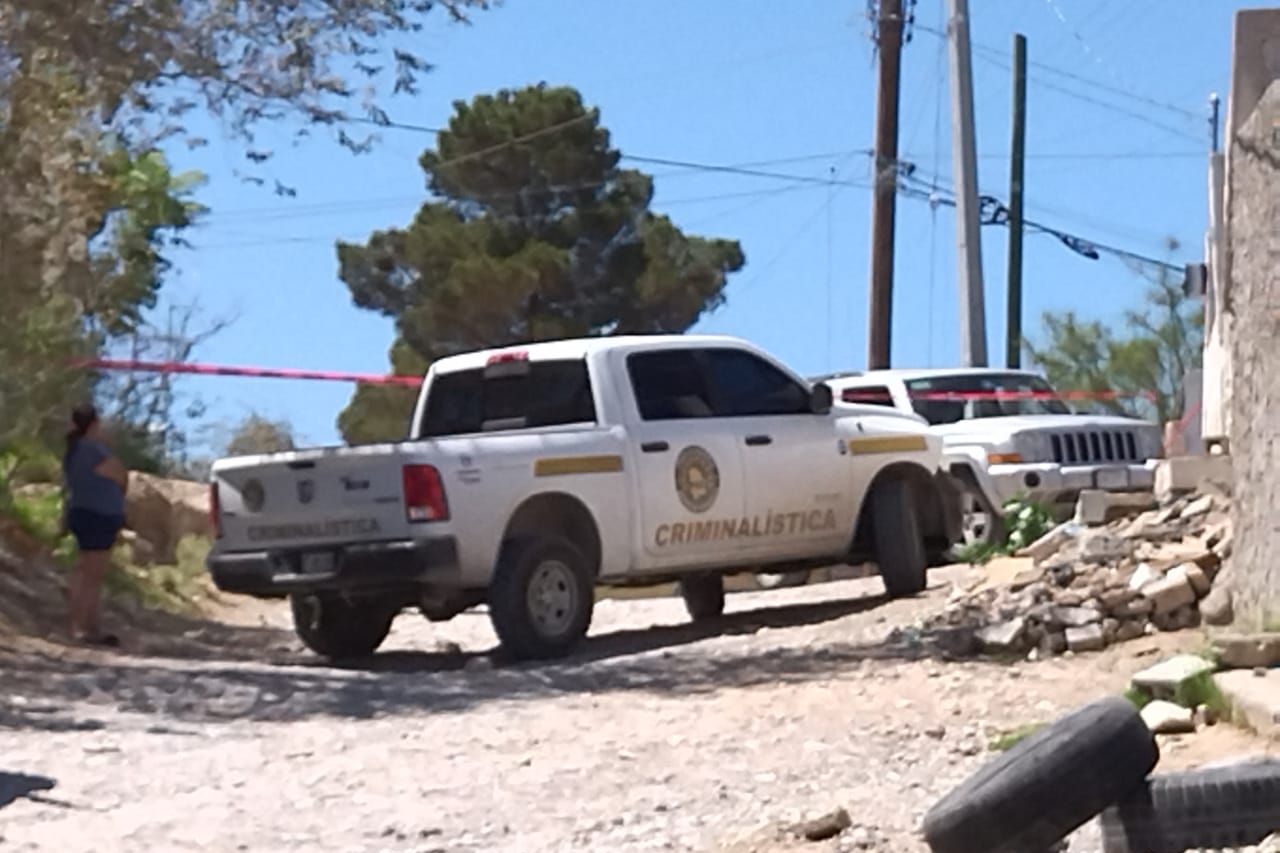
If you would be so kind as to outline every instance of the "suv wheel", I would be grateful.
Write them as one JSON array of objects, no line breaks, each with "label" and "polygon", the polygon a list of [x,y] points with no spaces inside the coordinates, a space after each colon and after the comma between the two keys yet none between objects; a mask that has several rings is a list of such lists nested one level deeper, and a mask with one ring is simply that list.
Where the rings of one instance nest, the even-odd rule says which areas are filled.
[{"label": "suv wheel", "polygon": [[372,654],[386,638],[398,609],[380,601],[370,599],[350,601],[335,595],[307,594],[295,594],[290,597],[291,608],[296,633],[307,647],[321,656],[335,660],[365,657]]},{"label": "suv wheel", "polygon": [[594,605],[594,580],[588,562],[579,549],[567,540],[549,536],[507,541],[504,545],[489,593],[490,618],[504,648],[515,659],[546,659],[564,656],[585,636],[591,621]]}]

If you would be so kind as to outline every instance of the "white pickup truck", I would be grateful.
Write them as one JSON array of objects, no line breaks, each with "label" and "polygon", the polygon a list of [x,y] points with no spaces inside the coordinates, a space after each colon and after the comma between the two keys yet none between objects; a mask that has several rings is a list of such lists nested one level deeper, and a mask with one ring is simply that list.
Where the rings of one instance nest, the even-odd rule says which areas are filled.
[{"label": "white pickup truck", "polygon": [[724,574],[775,571],[875,559],[890,595],[909,595],[924,589],[928,557],[946,551],[960,536],[960,490],[940,468],[941,444],[916,417],[869,406],[833,403],[830,387],[806,382],[765,353],[737,339],[702,336],[643,336],[561,341],[459,355],[435,362],[425,378],[407,440],[393,444],[317,449],[219,460],[212,468],[212,498],[218,534],[207,564],[219,589],[262,597],[290,596],[297,633],[312,650],[329,657],[361,656],[377,649],[400,610],[416,606],[431,620],[444,620],[485,601],[504,650],[518,659],[565,655],[588,630],[597,584],[638,585],[679,580],[688,611],[696,619],[718,616],[724,607]]},{"label": "white pickup truck", "polygon": [[1069,511],[1082,489],[1117,492],[1146,491],[1153,487],[1156,461],[1162,454],[1162,435],[1156,424],[1127,417],[1074,413],[1043,378],[1030,372],[995,368],[880,370],[822,377],[840,400],[918,414],[944,442],[947,469],[965,486],[973,505],[966,507],[966,537],[991,538],[1002,530],[1000,508],[1010,499],[1025,498],[1047,505],[1061,515]]}]

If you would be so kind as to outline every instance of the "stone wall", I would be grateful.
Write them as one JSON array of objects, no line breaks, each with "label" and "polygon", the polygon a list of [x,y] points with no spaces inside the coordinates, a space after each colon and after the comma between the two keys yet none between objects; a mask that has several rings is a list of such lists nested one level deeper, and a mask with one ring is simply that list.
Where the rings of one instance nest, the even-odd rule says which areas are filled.
[{"label": "stone wall", "polygon": [[1280,629],[1280,80],[1274,80],[1231,140],[1228,218],[1231,258],[1231,289],[1233,386],[1230,441],[1233,460],[1234,490],[1236,618],[1245,630]]}]

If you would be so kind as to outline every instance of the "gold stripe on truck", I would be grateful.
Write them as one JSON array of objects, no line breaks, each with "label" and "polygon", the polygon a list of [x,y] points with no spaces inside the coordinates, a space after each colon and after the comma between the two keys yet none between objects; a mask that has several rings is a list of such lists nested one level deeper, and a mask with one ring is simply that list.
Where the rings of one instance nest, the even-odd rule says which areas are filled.
[{"label": "gold stripe on truck", "polygon": [[549,457],[535,460],[534,473],[538,477],[596,473],[608,473],[623,471],[623,458],[619,455],[593,455],[585,456]]},{"label": "gold stripe on truck", "polygon": [[900,435],[886,435],[862,438],[850,439],[848,443],[851,452],[855,454],[872,454],[919,451],[927,450],[926,438],[922,435],[902,434]]}]

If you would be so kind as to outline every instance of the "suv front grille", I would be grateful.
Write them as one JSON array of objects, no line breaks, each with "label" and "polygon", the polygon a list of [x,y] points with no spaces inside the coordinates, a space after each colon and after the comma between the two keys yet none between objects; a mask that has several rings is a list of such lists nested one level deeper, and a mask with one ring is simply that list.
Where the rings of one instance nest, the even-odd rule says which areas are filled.
[{"label": "suv front grille", "polygon": [[1136,436],[1133,430],[1087,430],[1055,433],[1050,436],[1053,460],[1061,464],[1072,464],[1123,461],[1127,462],[1140,461]]}]

